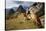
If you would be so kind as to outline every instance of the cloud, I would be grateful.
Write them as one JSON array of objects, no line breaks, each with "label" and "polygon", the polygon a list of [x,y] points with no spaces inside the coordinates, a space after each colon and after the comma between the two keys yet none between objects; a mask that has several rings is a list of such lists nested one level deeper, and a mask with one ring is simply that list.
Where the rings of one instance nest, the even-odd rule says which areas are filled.
[{"label": "cloud", "polygon": [[21,5],[16,3],[18,2],[14,3],[13,0],[6,0],[6,8],[18,7],[18,6]]},{"label": "cloud", "polygon": [[28,6],[32,5],[33,3],[34,2],[24,1],[20,1],[10,0],[6,0],[6,8],[18,7],[19,5]]},{"label": "cloud", "polygon": [[19,4],[23,4],[25,2],[21,1],[13,1],[13,3]]}]

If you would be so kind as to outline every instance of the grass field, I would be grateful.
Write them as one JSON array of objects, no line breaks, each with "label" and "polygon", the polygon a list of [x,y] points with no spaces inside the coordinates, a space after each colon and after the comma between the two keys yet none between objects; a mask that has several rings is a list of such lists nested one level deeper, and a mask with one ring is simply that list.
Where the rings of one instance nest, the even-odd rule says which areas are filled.
[{"label": "grass field", "polygon": [[22,29],[34,29],[39,27],[33,22],[35,21],[31,20],[28,20],[24,19],[24,18],[23,14],[19,15],[18,14],[18,18],[15,18],[15,17],[11,19],[7,20],[6,21],[6,28],[7,30],[11,30]]}]

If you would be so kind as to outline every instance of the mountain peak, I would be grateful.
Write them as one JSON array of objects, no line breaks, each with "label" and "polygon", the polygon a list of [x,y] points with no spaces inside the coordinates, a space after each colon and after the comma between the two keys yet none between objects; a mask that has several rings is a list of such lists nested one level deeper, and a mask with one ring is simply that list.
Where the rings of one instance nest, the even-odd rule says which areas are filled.
[{"label": "mountain peak", "polygon": [[20,5],[17,10],[18,12],[22,12],[23,13],[27,11],[22,7],[24,6]]}]

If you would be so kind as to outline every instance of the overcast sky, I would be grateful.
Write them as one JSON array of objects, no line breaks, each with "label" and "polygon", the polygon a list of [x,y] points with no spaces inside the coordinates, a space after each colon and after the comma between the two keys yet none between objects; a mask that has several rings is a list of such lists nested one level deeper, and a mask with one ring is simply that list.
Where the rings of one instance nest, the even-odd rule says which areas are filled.
[{"label": "overcast sky", "polygon": [[6,8],[18,7],[19,5],[28,6],[32,5],[33,3],[33,2],[21,1],[10,0],[6,0]]}]

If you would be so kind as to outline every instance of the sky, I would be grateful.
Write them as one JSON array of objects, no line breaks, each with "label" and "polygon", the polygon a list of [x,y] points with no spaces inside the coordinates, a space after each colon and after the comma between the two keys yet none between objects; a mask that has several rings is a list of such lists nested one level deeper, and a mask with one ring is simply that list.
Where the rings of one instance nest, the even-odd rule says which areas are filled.
[{"label": "sky", "polygon": [[18,5],[27,6],[27,7],[33,4],[35,2],[24,1],[20,1],[10,0],[6,0],[6,8],[18,7],[20,6]]},{"label": "sky", "polygon": [[[25,9],[26,9],[34,3],[34,2],[29,1],[31,2],[27,1],[22,1],[10,0],[6,0],[6,10],[7,8],[8,10],[7,9],[6,11],[6,15],[7,13],[8,15],[9,9],[11,9],[12,7],[16,12],[16,9],[20,6],[18,5],[22,5],[24,8]],[[15,7],[15,8],[14,9],[14,7]]]}]

